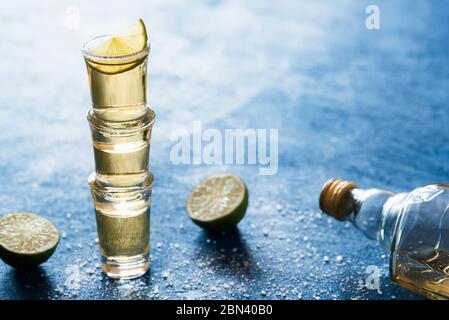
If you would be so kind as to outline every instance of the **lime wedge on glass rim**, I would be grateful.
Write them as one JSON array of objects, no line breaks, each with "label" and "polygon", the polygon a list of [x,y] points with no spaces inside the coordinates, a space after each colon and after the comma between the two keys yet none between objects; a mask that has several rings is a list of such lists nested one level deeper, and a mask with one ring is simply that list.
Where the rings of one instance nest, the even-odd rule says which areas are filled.
[{"label": "lime wedge on glass rim", "polygon": [[96,56],[111,57],[117,57],[124,56],[139,52],[144,49],[147,45],[147,34],[145,25],[142,19],[138,19],[138,21],[126,32],[122,34],[115,35],[108,37],[91,50],[91,54]]},{"label": "lime wedge on glass rim", "polygon": [[248,191],[246,186],[242,179],[234,175],[226,174],[209,177],[194,188],[188,198],[186,205],[188,213],[193,222],[206,229],[215,230],[223,230],[235,227],[244,216],[248,205]]},{"label": "lime wedge on glass rim", "polygon": [[[146,54],[141,55],[138,53],[144,53],[148,45],[148,38],[145,24],[142,19],[139,18],[135,24],[125,32],[120,34],[100,37],[96,38],[92,47],[88,48],[86,54],[87,62],[95,69],[101,72],[109,74],[115,74],[129,70],[139,65],[142,59]],[[134,57],[137,53],[138,55]]]},{"label": "lime wedge on glass rim", "polygon": [[0,218],[0,258],[8,264],[16,268],[28,268],[36,266],[48,260],[54,252],[59,241],[59,233],[55,226],[48,220],[36,214],[25,212],[20,212],[16,213],[12,213]]}]

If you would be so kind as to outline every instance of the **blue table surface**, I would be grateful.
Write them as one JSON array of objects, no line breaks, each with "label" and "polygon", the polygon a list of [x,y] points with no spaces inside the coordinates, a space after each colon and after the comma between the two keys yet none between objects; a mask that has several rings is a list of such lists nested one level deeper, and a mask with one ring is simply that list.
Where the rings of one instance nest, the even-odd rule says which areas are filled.
[{"label": "blue table surface", "polygon": [[[0,52],[0,215],[16,211],[33,211],[51,219],[62,233],[61,241],[53,257],[35,271],[19,272],[0,262],[0,299],[416,299],[420,297],[393,284],[388,278],[388,252],[375,242],[366,239],[348,223],[334,221],[320,213],[317,202],[320,186],[333,176],[354,180],[362,187],[379,187],[397,191],[405,191],[428,183],[449,181],[449,106],[449,20],[448,1],[379,1],[381,29],[369,31],[365,26],[367,1],[295,1],[275,3],[271,1],[199,1],[192,3],[181,1],[162,1],[94,2],[9,2],[0,9]],[[82,42],[96,35],[119,31],[140,16],[147,22],[152,46],[149,65],[149,100],[157,115],[151,146],[151,169],[156,176],[151,215],[151,271],[139,279],[127,281],[110,280],[100,272],[92,203],[87,185],[87,177],[94,167],[89,130],[85,116],[90,104],[86,72],[80,49]],[[179,127],[191,128],[194,120],[200,120],[203,128],[279,128],[279,169],[275,176],[261,176],[256,165],[173,165],[168,154],[174,144],[169,134]],[[236,173],[244,179],[250,191],[250,204],[246,216],[235,231],[214,235],[205,232],[190,221],[185,211],[185,200],[194,185],[208,175],[224,171]],[[380,269],[380,292],[366,287],[368,265]]]}]

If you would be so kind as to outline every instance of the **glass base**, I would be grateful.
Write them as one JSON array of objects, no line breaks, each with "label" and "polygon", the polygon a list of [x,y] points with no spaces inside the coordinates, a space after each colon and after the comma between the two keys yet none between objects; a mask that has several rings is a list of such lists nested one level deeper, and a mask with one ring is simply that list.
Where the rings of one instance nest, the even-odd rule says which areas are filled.
[{"label": "glass base", "polygon": [[116,279],[131,279],[139,277],[145,274],[149,269],[150,262],[149,259],[149,254],[144,254],[146,255],[141,255],[129,257],[102,257],[102,271],[109,277]]}]

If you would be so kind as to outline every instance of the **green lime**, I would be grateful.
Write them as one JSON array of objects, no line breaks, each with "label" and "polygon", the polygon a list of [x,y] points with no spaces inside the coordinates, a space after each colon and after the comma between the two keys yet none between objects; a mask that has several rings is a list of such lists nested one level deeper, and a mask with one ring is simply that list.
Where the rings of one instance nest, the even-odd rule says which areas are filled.
[{"label": "green lime", "polygon": [[59,241],[59,233],[55,226],[48,220],[35,214],[26,212],[19,212],[17,213],[12,213],[0,218],[0,257],[3,261],[12,266],[18,268],[25,268],[37,266],[49,259],[54,252]]},{"label": "green lime", "polygon": [[196,224],[206,229],[219,230],[227,229],[236,226],[245,214],[248,204],[248,191],[246,186],[242,179],[234,175],[228,174],[209,177],[194,188],[187,200],[186,206],[190,217]]}]

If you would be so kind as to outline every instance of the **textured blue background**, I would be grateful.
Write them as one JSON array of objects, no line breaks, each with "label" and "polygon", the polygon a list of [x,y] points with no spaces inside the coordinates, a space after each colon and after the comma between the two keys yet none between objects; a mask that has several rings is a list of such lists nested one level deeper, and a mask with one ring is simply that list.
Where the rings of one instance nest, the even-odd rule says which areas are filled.
[{"label": "textured blue background", "polygon": [[[367,240],[348,224],[334,221],[320,213],[316,201],[323,181],[335,176],[354,180],[364,187],[381,187],[401,192],[427,183],[449,181],[449,132],[447,128],[449,113],[449,20],[448,1],[374,1],[381,9],[381,30],[369,31],[364,27],[366,1],[247,1],[154,1],[102,2],[62,1],[16,2],[2,5],[0,12],[0,132],[0,214],[23,210],[36,212],[50,218],[62,232],[62,239],[54,256],[36,271],[21,273],[0,262],[0,298],[105,299],[237,298],[308,299],[414,299],[419,297],[392,284],[388,278],[388,254],[374,242]],[[146,276],[132,281],[113,281],[100,274],[94,215],[86,180],[94,165],[89,132],[85,116],[90,104],[85,67],[80,52],[81,43],[95,35],[118,31],[140,16],[147,22],[152,45],[150,57],[150,102],[157,114],[151,153],[151,168],[156,177],[151,216],[152,268]],[[201,120],[204,128],[279,128],[279,172],[273,176],[259,176],[257,166],[175,166],[169,160],[170,132],[180,126],[191,127],[193,120]],[[185,212],[184,202],[192,187],[208,174],[229,170],[242,176],[247,183],[251,194],[248,212],[237,231],[219,235],[209,235],[191,223]],[[375,265],[381,269],[381,294],[365,287],[365,267]]]}]

